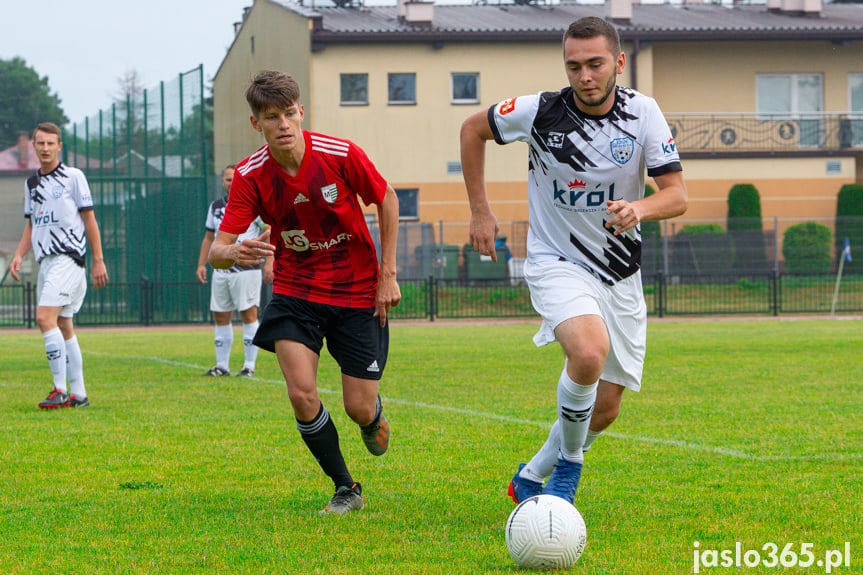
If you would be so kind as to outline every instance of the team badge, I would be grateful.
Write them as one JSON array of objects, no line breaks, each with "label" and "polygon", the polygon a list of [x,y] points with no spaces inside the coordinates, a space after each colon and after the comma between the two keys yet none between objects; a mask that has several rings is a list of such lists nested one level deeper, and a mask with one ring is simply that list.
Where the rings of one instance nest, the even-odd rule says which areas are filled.
[{"label": "team badge", "polygon": [[338,197],[338,193],[337,184],[334,183],[321,187],[321,192],[323,197],[327,202],[332,204],[336,201]]},{"label": "team badge", "polygon": [[547,136],[546,142],[549,147],[558,148],[563,148],[564,139],[565,135],[563,133],[555,132],[549,132]]},{"label": "team badge", "polygon": [[57,184],[52,187],[52,195],[53,195],[55,199],[59,199],[62,195],[64,191],[63,185]]},{"label": "team badge", "polygon": [[634,147],[634,141],[628,137],[626,138],[618,138],[611,141],[610,144],[611,153],[614,160],[620,164],[624,164],[628,162],[632,156]]}]

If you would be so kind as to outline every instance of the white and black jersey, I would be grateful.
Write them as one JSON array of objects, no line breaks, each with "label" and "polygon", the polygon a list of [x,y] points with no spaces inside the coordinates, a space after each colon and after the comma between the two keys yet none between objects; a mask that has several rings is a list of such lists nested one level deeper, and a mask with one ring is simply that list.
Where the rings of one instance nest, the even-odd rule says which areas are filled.
[{"label": "white and black jersey", "polygon": [[[225,215],[225,211],[228,201],[228,196],[224,196],[210,204],[206,218],[205,229],[210,232],[217,232]],[[253,239],[259,236],[264,230],[266,226],[260,218],[256,218],[249,227],[247,231],[237,237],[237,244],[247,239]],[[226,270],[218,269],[214,270],[217,272],[225,272],[234,273],[242,271],[261,269],[261,265],[251,266],[245,266],[235,265]]]},{"label": "white and black jersey", "polygon": [[506,100],[489,108],[488,117],[496,142],[500,144],[521,141],[529,143],[529,174],[528,181],[529,227],[527,250],[529,257],[564,259],[583,266],[605,283],[610,285],[637,272],[641,264],[641,237],[639,227],[617,236],[603,226],[610,217],[605,214],[608,200],[624,199],[631,202],[643,198],[645,168],[649,176],[654,177],[682,169],[672,134],[655,100],[631,89],[617,86],[613,108],[604,116],[591,116],[579,111],[574,102],[572,87],[568,87],[559,92],[545,92]]},{"label": "white and black jersey", "polygon": [[33,251],[37,262],[50,255],[68,255],[81,267],[85,266],[86,243],[85,226],[79,212],[93,209],[92,197],[86,178],[81,170],[61,163],[48,174],[43,174],[39,171],[27,179],[25,186],[25,217],[30,219],[32,228],[31,239]]}]

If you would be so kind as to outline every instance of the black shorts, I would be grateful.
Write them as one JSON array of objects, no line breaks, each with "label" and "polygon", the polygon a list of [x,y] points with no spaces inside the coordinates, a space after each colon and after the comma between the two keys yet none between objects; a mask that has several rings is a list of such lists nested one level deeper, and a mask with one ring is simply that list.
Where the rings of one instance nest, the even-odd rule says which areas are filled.
[{"label": "black shorts", "polygon": [[375,308],[349,308],[317,303],[275,293],[264,310],[253,343],[265,351],[275,352],[275,341],[283,339],[300,342],[319,355],[326,338],[327,348],[340,367],[342,374],[363,379],[379,380],[384,372],[388,354],[388,324],[381,328],[379,318],[373,316]]}]

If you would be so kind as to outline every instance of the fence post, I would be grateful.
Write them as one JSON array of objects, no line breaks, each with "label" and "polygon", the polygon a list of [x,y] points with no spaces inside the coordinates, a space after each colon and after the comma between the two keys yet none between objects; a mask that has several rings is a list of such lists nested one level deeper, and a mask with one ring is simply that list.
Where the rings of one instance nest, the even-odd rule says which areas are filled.
[{"label": "fence post", "polygon": [[661,271],[656,274],[656,302],[658,317],[662,318],[664,314],[664,292],[664,275]]},{"label": "fence post", "polygon": [[33,303],[32,292],[32,284],[28,281],[25,287],[25,324],[28,329],[33,327],[33,323],[34,313],[32,307]]},{"label": "fence post", "polygon": [[141,277],[141,304],[142,322],[145,326],[149,326],[150,322],[150,316],[149,303],[150,299],[149,294],[149,279],[143,275]]},{"label": "fence post", "polygon": [[775,269],[772,274],[772,309],[774,317],[779,315],[779,300],[780,278],[779,270]]},{"label": "fence post", "polygon": [[435,315],[435,307],[436,303],[435,299],[436,291],[436,281],[434,275],[430,275],[428,278],[428,282],[427,286],[428,292],[428,310],[429,321],[433,322]]}]

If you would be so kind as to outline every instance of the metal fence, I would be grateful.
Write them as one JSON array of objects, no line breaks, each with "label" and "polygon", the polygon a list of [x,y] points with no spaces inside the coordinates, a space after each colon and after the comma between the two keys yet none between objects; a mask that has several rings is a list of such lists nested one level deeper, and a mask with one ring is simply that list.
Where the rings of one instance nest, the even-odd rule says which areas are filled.
[{"label": "metal fence", "polygon": [[[770,315],[805,313],[863,313],[863,239],[854,236],[859,255],[843,263],[842,238],[805,249],[791,252],[782,244],[789,228],[801,222],[775,219],[729,231],[718,222],[710,221],[682,225],[665,221],[653,231],[643,229],[643,284],[649,314],[656,317],[733,314]],[[501,223],[507,246],[498,250],[498,263],[473,251],[467,243],[467,224],[401,224],[398,248],[399,276],[403,300],[390,316],[395,320],[536,317],[520,268],[524,260],[527,222]],[[209,323],[212,319],[208,307],[209,286],[193,281],[163,281],[140,276],[136,281],[113,281],[105,288],[89,292],[83,308],[76,318],[77,325],[143,325]],[[33,327],[35,316],[35,283],[6,284],[0,287],[0,327]],[[841,224],[835,229],[863,233],[863,218]],[[805,273],[796,272],[787,255],[815,265]],[[194,263],[189,263],[180,275],[189,279],[194,272]],[[194,246],[200,245],[200,232],[195,225]],[[837,288],[837,272],[841,261],[844,270]],[[269,290],[263,290],[262,305],[269,299]],[[826,221],[819,224],[835,236]],[[377,229],[372,225],[372,236],[378,238]]]},{"label": "metal fence", "polygon": [[[152,89],[141,91],[72,125],[63,133],[63,163],[83,169],[90,185],[110,282],[117,287],[89,293],[83,316],[84,321],[102,322],[90,316],[88,310],[118,319],[116,323],[127,323],[139,313],[136,288],[147,277],[157,289],[164,291],[165,310],[182,309],[193,320],[206,314],[209,298],[180,284],[193,277],[203,234],[212,168],[209,161],[205,132],[204,68],[200,66]],[[33,265],[31,252],[22,270],[25,274],[24,281],[35,281],[39,266]]]}]

